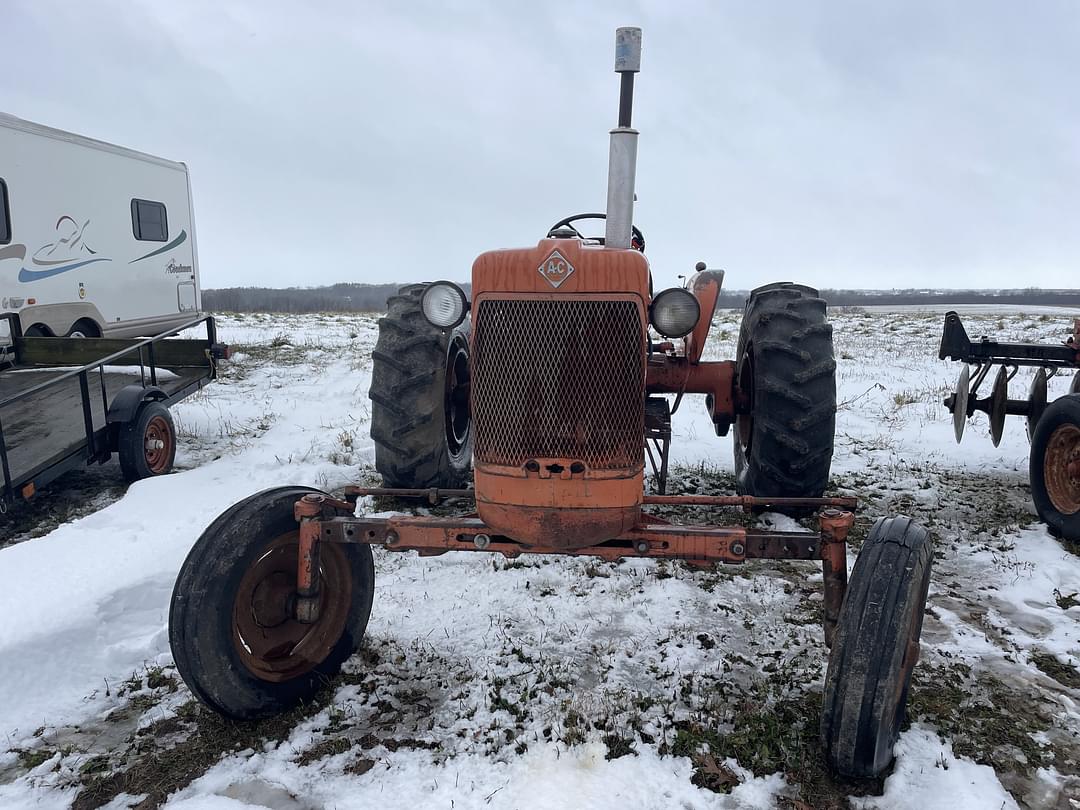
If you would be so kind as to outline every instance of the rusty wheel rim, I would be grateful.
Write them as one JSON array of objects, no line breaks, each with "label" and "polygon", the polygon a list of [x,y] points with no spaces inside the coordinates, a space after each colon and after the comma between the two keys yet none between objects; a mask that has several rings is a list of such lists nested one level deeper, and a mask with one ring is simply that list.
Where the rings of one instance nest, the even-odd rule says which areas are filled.
[{"label": "rusty wheel rim", "polygon": [[233,638],[236,650],[244,666],[259,679],[274,682],[291,680],[309,672],[325,660],[342,635],[350,612],[352,583],[350,571],[344,551],[332,543],[320,543],[319,598],[319,620],[312,624],[299,623],[294,617],[298,547],[298,531],[292,531],[278,537],[266,546],[259,558],[245,572],[236,594],[233,611]]},{"label": "rusty wheel rim", "polygon": [[1050,437],[1044,457],[1044,477],[1047,494],[1054,508],[1063,515],[1071,515],[1080,511],[1080,427],[1072,424],[1065,424],[1055,429]]},{"label": "rusty wheel rim", "polygon": [[168,423],[163,416],[154,416],[149,421],[144,432],[144,449],[147,465],[151,473],[158,474],[165,472],[168,468],[172,454],[174,439],[172,431]]}]

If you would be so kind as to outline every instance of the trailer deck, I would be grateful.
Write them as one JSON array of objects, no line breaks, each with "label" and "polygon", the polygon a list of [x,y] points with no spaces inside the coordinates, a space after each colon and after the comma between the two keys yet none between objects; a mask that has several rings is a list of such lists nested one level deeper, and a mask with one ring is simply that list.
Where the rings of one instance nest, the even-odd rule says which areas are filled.
[{"label": "trailer deck", "polygon": [[[175,330],[144,340],[37,338],[14,338],[14,363],[0,368],[0,448],[1,500],[6,501],[15,496],[29,497],[35,490],[76,465],[107,462],[115,448],[114,431],[122,415],[116,404],[132,394],[120,395],[124,390],[146,392],[167,406],[194,393],[216,376],[216,360],[223,350],[218,346],[212,318],[202,317]],[[174,339],[177,332],[202,325],[206,327],[206,339]]]}]

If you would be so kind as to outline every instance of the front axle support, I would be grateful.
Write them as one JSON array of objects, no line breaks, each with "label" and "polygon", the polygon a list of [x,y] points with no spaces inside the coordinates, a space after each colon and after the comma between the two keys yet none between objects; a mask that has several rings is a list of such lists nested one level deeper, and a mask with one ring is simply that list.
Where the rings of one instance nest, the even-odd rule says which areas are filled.
[{"label": "front axle support", "polygon": [[[613,539],[590,546],[527,545],[492,531],[477,516],[449,517],[397,515],[390,517],[354,517],[354,504],[317,494],[305,494],[297,503],[294,511],[299,525],[296,619],[307,624],[319,620],[319,542],[378,545],[392,551],[416,551],[422,556],[435,556],[451,551],[491,551],[512,559],[524,553],[596,556],[611,561],[632,557],[679,559],[695,565],[736,564],[749,559],[822,560],[824,584],[824,628],[827,645],[832,641],[847,585],[846,539],[854,520],[855,498],[762,499],[745,496],[645,496],[645,504],[732,506],[748,510],[779,506],[819,507],[819,532],[762,530],[737,526],[676,525],[647,514],[637,527]],[[471,491],[401,490],[349,487],[347,497],[366,495],[423,497],[435,502],[441,497],[470,497]]]}]

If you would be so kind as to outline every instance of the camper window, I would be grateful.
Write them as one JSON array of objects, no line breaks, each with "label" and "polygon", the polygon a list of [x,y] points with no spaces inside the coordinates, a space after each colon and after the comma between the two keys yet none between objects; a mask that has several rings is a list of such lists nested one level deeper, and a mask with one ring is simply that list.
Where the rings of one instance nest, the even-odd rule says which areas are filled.
[{"label": "camper window", "polygon": [[0,179],[0,244],[6,244],[10,242],[11,238],[10,215],[9,210],[7,186],[3,179]]},{"label": "camper window", "polygon": [[137,199],[133,199],[131,205],[133,232],[136,240],[145,241],[167,241],[168,235],[166,209],[163,203]]}]

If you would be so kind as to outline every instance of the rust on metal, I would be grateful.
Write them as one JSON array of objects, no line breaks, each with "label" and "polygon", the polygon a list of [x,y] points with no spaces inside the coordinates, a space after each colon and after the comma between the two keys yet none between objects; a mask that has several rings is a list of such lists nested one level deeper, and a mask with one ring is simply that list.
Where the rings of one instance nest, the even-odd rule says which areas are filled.
[{"label": "rust on metal", "polygon": [[[771,498],[747,496],[661,495],[644,495],[640,503],[649,505],[736,507],[748,510],[770,508],[809,508],[830,507],[846,510],[854,510],[857,506],[857,499],[853,497],[803,498]],[[458,498],[474,498],[476,493],[470,489],[414,489],[357,487],[351,486],[346,488],[347,494],[357,496],[392,497],[410,499],[426,499],[434,504],[443,499]]]},{"label": "rust on metal", "polygon": [[302,497],[294,506],[294,513],[299,521],[296,590],[295,615],[296,620],[303,624],[313,624],[319,620],[319,587],[320,527],[317,519],[322,513],[325,496],[309,494]]},{"label": "rust on metal", "polygon": [[846,540],[854,521],[853,512],[830,508],[822,511],[819,517],[819,525],[821,533],[821,556],[823,567],[824,597],[824,629],[826,645],[831,647],[847,587],[848,574],[847,569],[847,549]]},{"label": "rust on metal", "polygon": [[1048,441],[1043,462],[1045,483],[1048,497],[1056,510],[1064,515],[1072,515],[1080,511],[1080,445],[1080,428],[1072,424],[1064,424],[1053,430]]},{"label": "rust on metal", "polygon": [[647,393],[706,394],[708,398],[709,413],[714,423],[729,421],[736,415],[734,378],[735,374],[735,361],[724,361],[692,363],[686,357],[673,357],[668,355],[652,354],[649,359],[646,377],[646,389]]},{"label": "rust on metal", "polygon": [[820,536],[812,532],[783,532],[748,529],[738,526],[693,526],[675,525],[653,519],[613,539],[590,545],[565,546],[557,543],[527,545],[494,532],[478,517],[395,516],[390,518],[332,518],[318,523],[322,541],[333,543],[364,543],[382,545],[393,550],[414,550],[426,556],[448,552],[484,550],[501,553],[512,558],[524,553],[596,556],[612,561],[627,557],[651,557],[703,562],[739,563],[749,558],[817,559],[820,553]]},{"label": "rust on metal", "polygon": [[[309,672],[325,659],[342,634],[351,608],[353,581],[345,550],[334,544],[322,544],[319,564],[320,580],[318,619],[312,623],[302,623],[295,615],[294,603],[297,585],[299,533],[295,530],[271,540],[259,557],[244,573],[236,592],[232,610],[234,647],[243,666],[255,677],[268,682],[286,682]],[[313,519],[310,524],[317,532],[319,523]]]}]

